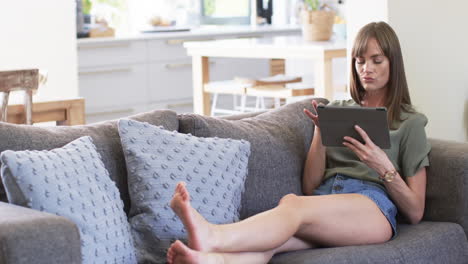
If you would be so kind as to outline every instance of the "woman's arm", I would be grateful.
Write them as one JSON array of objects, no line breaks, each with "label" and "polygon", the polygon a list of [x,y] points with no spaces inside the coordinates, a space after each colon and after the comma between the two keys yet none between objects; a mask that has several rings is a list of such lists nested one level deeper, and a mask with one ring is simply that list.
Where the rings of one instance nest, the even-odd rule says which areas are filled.
[{"label": "woman's arm", "polygon": [[406,183],[398,173],[392,182],[383,182],[389,194],[397,206],[399,210],[411,224],[416,224],[420,222],[424,214],[426,186],[426,170],[423,166],[413,177],[406,177]]},{"label": "woman's arm", "polygon": [[308,110],[304,108],[304,113],[311,119],[315,126],[314,130],[314,134],[304,167],[303,177],[302,182],[302,189],[303,193],[307,195],[311,195],[316,187],[320,185],[324,174],[325,166],[326,151],[326,147],[322,145],[321,133],[319,126],[319,118],[317,112],[317,108],[319,104],[314,100],[312,100],[312,105],[314,109],[316,114],[314,114]]},{"label": "woman's arm", "polygon": [[[426,171],[424,167],[418,171],[413,177],[407,177],[407,181],[406,183],[398,173],[392,182],[386,182],[384,183],[390,196],[393,200],[401,213],[407,218],[410,223],[415,224],[420,222],[424,213],[425,201],[426,175]],[[350,137],[344,137],[345,141],[343,144],[354,152],[359,158],[363,162],[368,166],[376,171],[381,176],[390,171],[394,171],[395,169],[385,152],[372,142],[364,130],[357,126],[356,125],[356,130],[364,140],[366,144],[363,144],[356,140]]]},{"label": "woman's arm", "polygon": [[326,147],[322,145],[321,134],[319,126],[315,126],[314,135],[307,157],[304,168],[302,183],[302,189],[303,193],[307,195],[311,195],[316,187],[320,185],[324,174],[325,166],[326,151]]}]

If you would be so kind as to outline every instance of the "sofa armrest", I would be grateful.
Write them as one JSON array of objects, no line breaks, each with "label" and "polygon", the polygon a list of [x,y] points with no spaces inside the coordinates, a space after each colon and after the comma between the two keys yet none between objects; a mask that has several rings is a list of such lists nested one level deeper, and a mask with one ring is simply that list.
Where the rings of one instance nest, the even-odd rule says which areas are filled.
[{"label": "sofa armrest", "polygon": [[55,263],[81,263],[81,247],[79,231],[76,225],[66,218],[2,202],[0,202],[0,263],[13,263],[17,264],[28,263],[42,263],[46,264]]},{"label": "sofa armrest", "polygon": [[430,166],[427,171],[427,183],[426,204],[424,220],[433,221],[444,221],[457,223],[462,226],[466,234],[468,234],[468,143],[449,141],[444,140],[430,139],[432,149],[429,155]]}]

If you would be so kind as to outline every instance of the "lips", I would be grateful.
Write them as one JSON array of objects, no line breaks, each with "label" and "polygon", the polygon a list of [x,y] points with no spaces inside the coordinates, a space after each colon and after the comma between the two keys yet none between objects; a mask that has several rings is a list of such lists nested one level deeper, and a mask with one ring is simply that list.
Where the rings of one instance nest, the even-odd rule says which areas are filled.
[{"label": "lips", "polygon": [[364,77],[362,78],[365,83],[373,82],[375,79],[370,77]]}]

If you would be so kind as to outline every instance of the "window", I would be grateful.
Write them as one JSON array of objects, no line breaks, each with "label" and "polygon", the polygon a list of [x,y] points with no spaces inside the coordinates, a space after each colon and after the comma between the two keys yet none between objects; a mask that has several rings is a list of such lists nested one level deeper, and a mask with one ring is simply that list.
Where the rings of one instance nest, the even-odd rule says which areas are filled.
[{"label": "window", "polygon": [[250,1],[256,1],[254,0],[201,0],[201,20],[202,24],[250,24]]}]

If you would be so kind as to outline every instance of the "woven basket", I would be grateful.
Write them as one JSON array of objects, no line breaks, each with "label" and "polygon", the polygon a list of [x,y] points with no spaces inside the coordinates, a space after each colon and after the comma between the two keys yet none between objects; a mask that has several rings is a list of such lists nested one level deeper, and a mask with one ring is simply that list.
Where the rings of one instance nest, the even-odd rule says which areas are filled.
[{"label": "woven basket", "polygon": [[328,11],[322,10],[312,11],[304,10],[301,12],[302,22],[302,31],[304,39],[308,41],[326,41],[330,39],[333,31],[333,26],[335,15],[334,11]]}]

